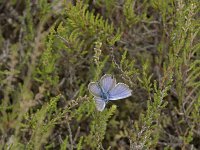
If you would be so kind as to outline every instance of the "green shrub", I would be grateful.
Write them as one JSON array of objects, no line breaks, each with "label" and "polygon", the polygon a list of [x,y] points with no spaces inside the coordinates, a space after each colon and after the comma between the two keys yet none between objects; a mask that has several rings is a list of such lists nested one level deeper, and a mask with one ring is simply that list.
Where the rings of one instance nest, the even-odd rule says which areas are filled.
[{"label": "green shrub", "polygon": [[[0,123],[0,149],[59,149],[63,150],[68,149],[140,149],[200,149],[200,132],[199,122],[200,118],[200,46],[199,42],[200,28],[199,10],[200,2],[193,0],[149,0],[138,1],[134,0],[116,1],[49,1],[45,0],[31,1],[19,1],[0,1]],[[95,102],[87,87],[90,81],[97,81],[105,74],[111,74],[115,76],[117,81],[125,83],[133,90],[132,96],[123,100],[115,101],[108,104],[103,112],[98,112],[95,107]]]}]

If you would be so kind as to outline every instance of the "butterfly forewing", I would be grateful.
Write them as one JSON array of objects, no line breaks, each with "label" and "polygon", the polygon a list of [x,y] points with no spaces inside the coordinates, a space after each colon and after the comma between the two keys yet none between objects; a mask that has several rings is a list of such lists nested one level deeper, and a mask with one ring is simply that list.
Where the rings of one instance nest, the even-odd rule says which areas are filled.
[{"label": "butterfly forewing", "polygon": [[99,97],[94,97],[96,105],[97,110],[99,111],[103,111],[105,107],[106,104],[104,99],[103,99]]},{"label": "butterfly forewing", "polygon": [[100,81],[100,85],[104,92],[106,93],[110,91],[111,89],[115,87],[116,83],[115,77],[114,79],[112,76],[113,75],[109,75],[108,74],[104,75],[103,77],[101,77]]},{"label": "butterfly forewing", "polygon": [[115,100],[122,99],[128,97],[132,95],[132,90],[130,90],[130,89],[126,84],[122,83],[118,83],[114,88],[110,90],[109,95],[109,100]]},{"label": "butterfly forewing", "polygon": [[92,95],[97,97],[101,97],[101,93],[102,95],[101,90],[98,83],[96,82],[91,82],[90,84],[89,82],[88,88]]}]

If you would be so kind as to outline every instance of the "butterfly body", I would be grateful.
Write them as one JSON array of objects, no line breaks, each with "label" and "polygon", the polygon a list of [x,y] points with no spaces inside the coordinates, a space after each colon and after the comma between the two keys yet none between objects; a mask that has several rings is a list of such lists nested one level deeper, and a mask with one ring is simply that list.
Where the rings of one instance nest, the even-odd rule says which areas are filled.
[{"label": "butterfly body", "polygon": [[101,93],[100,97],[103,99],[104,99],[105,102],[109,101],[109,93],[104,90],[100,85],[98,82],[98,85],[101,91]]},{"label": "butterfly body", "polygon": [[107,74],[102,77],[101,78],[99,82],[93,82],[89,83],[88,88],[91,93],[94,97],[95,103],[96,101],[96,106],[97,110],[102,111],[105,107],[106,103],[111,100],[116,100],[125,98],[131,96],[131,92],[132,92],[126,84],[122,83],[120,83],[116,84],[116,80],[110,75]]}]

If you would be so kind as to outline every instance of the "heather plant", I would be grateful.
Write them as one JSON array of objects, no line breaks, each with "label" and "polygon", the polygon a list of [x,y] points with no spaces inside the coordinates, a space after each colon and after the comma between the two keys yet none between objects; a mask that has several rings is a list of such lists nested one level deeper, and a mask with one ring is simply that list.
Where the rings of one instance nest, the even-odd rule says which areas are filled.
[{"label": "heather plant", "polygon": [[[12,150],[19,149],[59,149],[63,150],[70,149],[118,149],[122,150],[129,149],[135,150],[152,149],[200,149],[200,45],[199,40],[200,34],[199,1],[193,0],[140,0],[80,1],[60,0],[50,1],[44,0],[30,1],[1,0],[0,5],[0,136],[0,149],[8,149]],[[89,92],[88,85],[91,81],[97,82],[105,74],[112,74],[118,81],[127,84],[132,91],[132,97],[108,103],[102,113],[96,109],[93,97]]]}]

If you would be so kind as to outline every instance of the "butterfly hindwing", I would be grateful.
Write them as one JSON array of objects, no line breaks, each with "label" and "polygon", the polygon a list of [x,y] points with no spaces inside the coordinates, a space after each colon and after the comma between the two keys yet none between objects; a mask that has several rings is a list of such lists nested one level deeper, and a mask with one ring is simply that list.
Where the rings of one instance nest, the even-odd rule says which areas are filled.
[{"label": "butterfly hindwing", "polygon": [[100,81],[100,85],[105,93],[109,92],[111,89],[115,87],[116,83],[115,77],[114,79],[113,76],[108,74],[104,75],[103,77],[101,77]]},{"label": "butterfly hindwing", "polygon": [[94,97],[95,103],[96,103],[96,107],[98,111],[103,111],[105,107],[106,104],[104,99],[103,99],[99,97]]},{"label": "butterfly hindwing", "polygon": [[115,100],[122,99],[128,97],[132,95],[132,90],[130,90],[130,89],[126,84],[122,83],[118,83],[114,88],[110,90],[109,95],[109,100]]}]

